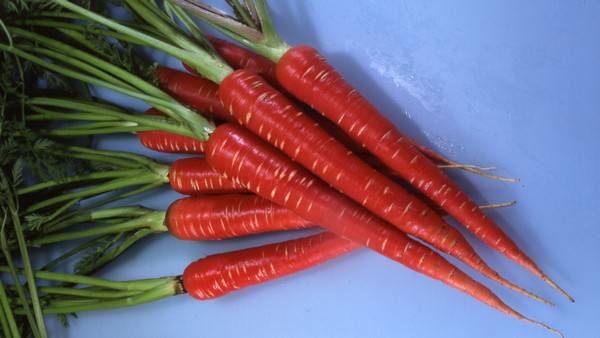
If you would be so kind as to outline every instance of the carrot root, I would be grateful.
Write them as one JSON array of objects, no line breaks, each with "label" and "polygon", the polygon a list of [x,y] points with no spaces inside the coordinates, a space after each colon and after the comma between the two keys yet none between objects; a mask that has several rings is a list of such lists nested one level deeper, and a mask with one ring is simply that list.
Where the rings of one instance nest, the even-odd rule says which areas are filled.
[{"label": "carrot root", "polygon": [[544,274],[542,274],[541,278],[548,284],[553,288],[555,289],[565,297],[571,302],[574,303],[575,299],[565,290],[561,287],[554,281]]},{"label": "carrot root", "polygon": [[510,183],[517,183],[521,181],[518,178],[514,178],[497,175],[491,174],[485,171],[487,171],[495,169],[495,167],[480,167],[475,165],[463,164],[448,160],[447,164],[439,164],[437,168],[446,169],[459,169],[485,177],[494,180]]},{"label": "carrot root", "polygon": [[511,201],[484,205],[479,206],[480,209],[494,209],[510,207],[516,204],[518,202],[515,200]]},{"label": "carrot root", "polygon": [[522,315],[520,319],[535,325],[543,328],[563,338],[565,337],[563,333],[557,329],[554,328],[540,321],[535,320],[528,318]]}]

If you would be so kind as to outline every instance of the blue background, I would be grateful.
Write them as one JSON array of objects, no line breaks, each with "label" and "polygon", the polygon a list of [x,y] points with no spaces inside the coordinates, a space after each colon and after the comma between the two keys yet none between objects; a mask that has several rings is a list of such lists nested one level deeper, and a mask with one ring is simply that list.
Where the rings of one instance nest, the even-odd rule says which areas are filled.
[{"label": "blue background", "polygon": [[[544,306],[486,281],[505,301],[523,313],[552,324],[571,337],[599,337],[600,282],[600,195],[600,160],[598,155],[600,118],[600,2],[596,1],[291,1],[271,1],[276,24],[283,37],[292,44],[307,43],[317,47],[354,84],[406,133],[459,161],[496,166],[498,173],[521,178],[520,184],[505,184],[462,173],[452,174],[480,204],[518,199],[516,207],[489,213],[542,268],[575,296],[577,302],[572,305],[536,278],[467,236],[484,258],[499,271],[517,283],[557,302],[556,308]],[[362,250],[302,273],[203,303],[185,295],[131,309],[80,314],[67,331],[52,324],[53,334],[63,337],[494,337],[548,337],[552,334],[497,312],[448,287],[414,273],[375,254]],[[209,254],[296,237],[300,233],[286,233],[213,243],[182,242],[163,234],[142,242],[100,275],[118,280],[180,274],[189,262]],[[150,207],[165,209],[178,195],[166,189],[135,199]],[[145,152],[133,136],[103,138],[101,146]],[[145,106],[100,89],[97,93],[141,110]],[[174,61],[156,53],[159,63],[177,65]],[[166,160],[174,158],[145,151]]]}]

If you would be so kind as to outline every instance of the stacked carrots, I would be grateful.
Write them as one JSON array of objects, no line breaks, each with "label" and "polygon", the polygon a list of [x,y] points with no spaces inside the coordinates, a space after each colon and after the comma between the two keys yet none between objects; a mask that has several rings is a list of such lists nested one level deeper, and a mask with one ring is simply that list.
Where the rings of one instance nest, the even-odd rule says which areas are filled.
[{"label": "stacked carrots", "polygon": [[[265,2],[261,0],[239,2],[235,0],[236,16],[230,16],[198,1],[178,0],[162,2],[162,10],[154,1],[124,0],[125,4],[144,26],[127,24],[104,16],[67,0],[53,0],[63,18],[49,27],[60,27],[59,32],[81,32],[91,28],[73,23],[72,19],[94,22],[105,35],[125,42],[158,49],[179,59],[190,73],[159,66],[154,75],[161,90],[113,68],[115,75],[93,72],[81,64],[87,52],[81,52],[68,62],[55,53],[66,48],[49,36],[28,32],[18,25],[6,28],[12,34],[43,45],[45,49],[20,49],[7,45],[0,46],[3,50],[62,74],[91,84],[104,86],[146,101],[152,106],[130,131],[135,132],[143,145],[153,150],[204,156],[178,160],[170,166],[167,177],[159,176],[158,180],[169,181],[174,190],[187,195],[215,195],[182,199],[173,203],[159,221],[176,237],[189,240],[228,238],[265,232],[299,229],[318,225],[327,232],[286,242],[211,256],[190,264],[172,288],[151,300],[185,291],[199,300],[218,297],[234,290],[297,272],[361,247],[366,247],[415,271],[445,283],[506,314],[561,333],[541,322],[530,319],[507,305],[487,287],[443,258],[441,253],[452,256],[487,278],[538,301],[550,302],[504,278],[482,259],[462,234],[442,217],[449,215],[487,245],[530,271],[572,301],[572,297],[544,272],[443,170],[446,166],[490,176],[477,167],[459,164],[417,143],[402,133],[313,48],[306,46],[290,47],[276,34]],[[228,41],[206,36],[194,25],[186,10],[253,50],[245,49]],[[80,73],[74,74],[36,57],[35,52],[66,64]],[[47,100],[37,100],[34,106],[49,119],[48,107],[57,105]],[[67,313],[89,309],[82,307],[53,308],[47,313]],[[177,128],[155,128],[157,119],[167,119]],[[44,27],[44,20],[24,20],[22,26]],[[94,111],[95,119],[101,120],[102,114]],[[182,22],[187,32],[175,23]]]}]

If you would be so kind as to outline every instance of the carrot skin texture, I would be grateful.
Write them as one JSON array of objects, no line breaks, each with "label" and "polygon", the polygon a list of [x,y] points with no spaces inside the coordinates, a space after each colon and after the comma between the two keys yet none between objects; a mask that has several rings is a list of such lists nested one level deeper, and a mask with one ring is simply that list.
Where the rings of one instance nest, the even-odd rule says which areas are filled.
[{"label": "carrot skin texture", "polygon": [[242,127],[231,124],[224,124],[216,128],[208,141],[207,156],[208,161],[215,170],[258,195],[293,211],[300,216],[327,229],[341,237],[367,247],[416,271],[446,283],[503,312],[514,315],[514,311],[504,303],[486,287],[474,280],[433,251],[377,218],[315,177],[283,154],[261,140]]},{"label": "carrot skin texture", "polygon": [[227,179],[215,171],[211,167],[204,158],[194,157],[175,160],[170,167],[168,176],[171,187],[177,192],[183,194],[193,196],[207,194],[240,193],[247,192],[242,186]]},{"label": "carrot skin texture", "polygon": [[278,86],[275,70],[276,66],[274,62],[265,57],[236,44],[209,35],[208,38],[214,48],[227,63],[234,69],[245,69],[260,75],[273,85]]},{"label": "carrot skin texture", "polygon": [[[277,89],[281,89],[276,73],[276,63],[263,56],[241,46],[231,42],[211,36],[207,36],[215,49],[228,64],[235,69],[243,69],[248,70],[261,76]],[[356,153],[364,152],[364,149],[336,125],[317,113],[307,112],[313,118],[317,120],[321,126],[338,139],[344,144],[348,146]],[[407,141],[412,143],[426,156],[435,161],[449,165],[449,160],[433,150],[419,144],[413,140],[407,137]],[[184,67],[193,74],[196,74],[195,70],[183,63]]]},{"label": "carrot skin texture", "polygon": [[154,130],[152,131],[142,131],[137,133],[138,138],[144,147],[155,151],[169,153],[192,154],[198,155],[199,154],[203,154],[205,150],[205,143],[197,139],[190,137],[176,134],[159,130]]},{"label": "carrot skin texture", "polygon": [[296,46],[287,51],[277,64],[276,72],[279,82],[295,96],[333,121],[373,154],[443,208],[469,230],[488,245],[540,276],[544,275],[534,262],[523,253],[510,238],[471,201],[439,168],[422,154],[410,141],[401,134],[391,122],[380,113],[330,65],[325,60],[315,49],[307,46]]},{"label": "carrot skin texture", "polygon": [[[204,154],[206,143],[195,138],[159,130],[153,130],[151,131],[145,131],[137,132],[138,139],[143,146],[150,149],[161,152],[191,154]],[[154,108],[150,108],[143,113],[147,115],[164,115],[163,113]]]},{"label": "carrot skin texture", "polygon": [[289,210],[255,195],[247,194],[229,194],[201,197],[188,197],[177,200],[171,204],[167,212],[165,221],[170,233],[179,239],[186,240],[217,240],[275,231],[304,229],[315,225]]},{"label": "carrot skin texture", "polygon": [[476,270],[499,282],[498,274],[487,266],[461,234],[447,223],[425,203],[410,194],[394,182],[368,165],[331,136],[295,106],[282,94],[278,92],[257,75],[244,70],[238,70],[224,80],[220,88],[221,99],[239,123],[272,144],[319,177],[355,201],[360,203],[375,214],[407,233],[425,241],[442,251],[458,258]]},{"label": "carrot skin texture", "polygon": [[166,67],[159,67],[157,71],[157,75],[161,88],[178,99],[200,112],[205,116],[220,119],[218,120],[229,121],[230,116],[221,104],[218,94],[218,86],[214,83],[202,77]]},{"label": "carrot skin texture", "polygon": [[327,232],[323,232],[315,235],[273,244],[208,256],[192,263],[186,268],[183,274],[183,283],[186,290],[191,296],[199,300],[206,300],[220,297],[233,291],[254,285],[261,284],[320,264],[359,248],[358,245]]}]

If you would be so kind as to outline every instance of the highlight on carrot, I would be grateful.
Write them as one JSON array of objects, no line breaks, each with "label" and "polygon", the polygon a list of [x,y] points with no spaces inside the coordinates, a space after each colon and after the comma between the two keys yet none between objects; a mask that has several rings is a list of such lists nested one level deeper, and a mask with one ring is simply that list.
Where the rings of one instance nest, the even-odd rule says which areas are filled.
[{"label": "highlight on carrot", "polygon": [[485,216],[471,199],[429,159],[420,152],[408,138],[404,135],[357,90],[312,47],[304,45],[291,47],[278,35],[272,22],[266,2],[262,0],[249,1],[242,3],[234,1],[237,5],[256,15],[249,17],[235,17],[198,1],[190,0],[173,0],[177,3],[230,37],[277,63],[276,74],[278,81],[286,90],[336,124],[358,143],[441,207],[445,210],[468,230],[489,246],[527,269],[550,285],[573,302],[572,297],[540,269],[493,220]]}]

